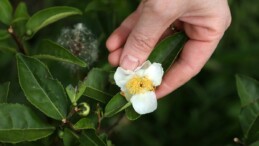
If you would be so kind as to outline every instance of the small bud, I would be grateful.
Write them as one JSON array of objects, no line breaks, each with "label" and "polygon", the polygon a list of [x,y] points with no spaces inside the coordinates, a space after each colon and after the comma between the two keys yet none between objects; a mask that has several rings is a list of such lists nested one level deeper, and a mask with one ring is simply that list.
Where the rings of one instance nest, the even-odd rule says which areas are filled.
[{"label": "small bud", "polygon": [[236,137],[232,140],[236,143],[240,142],[240,140]]},{"label": "small bud", "polygon": [[75,102],[72,103],[73,106],[77,106],[77,103]]},{"label": "small bud", "polygon": [[64,135],[64,131],[60,130],[58,130],[58,137],[61,139],[63,139]]},{"label": "small bud", "polygon": [[244,145],[243,142],[238,138],[236,137],[232,140],[237,144]]},{"label": "small bud", "polygon": [[62,119],[62,123],[65,123],[63,124],[67,123],[67,119]]},{"label": "small bud", "polygon": [[84,102],[83,102],[79,104],[78,107],[78,114],[81,116],[87,116],[90,112],[90,107],[88,103]]},{"label": "small bud", "polygon": [[29,37],[30,36],[32,35],[32,30],[27,30],[26,33]]},{"label": "small bud", "polygon": [[11,35],[13,33],[13,29],[11,25],[8,29],[8,31]]}]

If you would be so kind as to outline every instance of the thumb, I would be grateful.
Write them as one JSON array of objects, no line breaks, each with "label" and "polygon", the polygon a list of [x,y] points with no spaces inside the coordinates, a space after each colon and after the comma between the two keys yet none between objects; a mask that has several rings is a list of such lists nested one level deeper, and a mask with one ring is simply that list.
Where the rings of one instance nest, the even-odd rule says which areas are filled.
[{"label": "thumb", "polygon": [[149,6],[144,6],[142,12],[138,21],[135,26],[130,33],[122,51],[120,59],[120,66],[125,69],[132,70],[133,70],[140,65],[146,60],[156,44],[160,37],[163,33],[170,25],[173,20],[169,21],[167,16],[166,16],[160,13],[164,12],[159,10],[154,10],[154,8]]}]

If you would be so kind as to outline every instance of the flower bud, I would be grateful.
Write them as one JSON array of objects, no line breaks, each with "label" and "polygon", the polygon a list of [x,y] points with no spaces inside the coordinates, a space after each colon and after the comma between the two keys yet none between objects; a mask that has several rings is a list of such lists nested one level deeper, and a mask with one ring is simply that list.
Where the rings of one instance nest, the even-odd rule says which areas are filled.
[{"label": "flower bud", "polygon": [[78,106],[78,111],[79,109],[78,114],[81,116],[87,116],[90,112],[90,107],[88,103],[84,102],[80,103]]},{"label": "flower bud", "polygon": [[62,130],[58,130],[58,137],[61,139],[63,139],[64,135],[64,131]]},{"label": "flower bud", "polygon": [[31,36],[32,34],[32,30],[27,30],[26,33],[26,35]]}]

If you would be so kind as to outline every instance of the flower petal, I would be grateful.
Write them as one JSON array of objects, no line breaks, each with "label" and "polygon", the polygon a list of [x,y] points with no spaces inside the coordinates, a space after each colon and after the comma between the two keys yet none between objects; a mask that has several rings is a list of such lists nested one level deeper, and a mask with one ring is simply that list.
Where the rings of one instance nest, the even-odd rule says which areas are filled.
[{"label": "flower petal", "polygon": [[153,112],[155,109],[156,111],[157,105],[157,101],[156,97],[155,92],[146,92],[142,94],[139,94],[133,95],[131,99],[130,100],[132,104],[135,111],[140,114],[145,114]]},{"label": "flower petal", "polygon": [[134,71],[136,74],[136,75],[140,76],[144,76],[145,71],[151,64],[152,63],[148,60],[144,62],[141,66],[137,67]]},{"label": "flower petal", "polygon": [[141,69],[145,69],[144,70],[148,68],[151,64],[152,63],[148,60],[144,62],[141,66],[138,67],[133,71],[137,71]]},{"label": "flower petal", "polygon": [[151,81],[152,80],[154,86],[157,86],[161,84],[162,78],[162,77],[164,73],[163,69],[160,63],[154,63],[150,65],[145,71],[144,75],[148,77]]},{"label": "flower petal", "polygon": [[134,73],[133,71],[127,70],[122,69],[124,68],[118,67],[114,75],[114,79],[117,86],[118,85],[121,89],[123,91],[125,91],[125,85],[130,78],[131,78]]}]

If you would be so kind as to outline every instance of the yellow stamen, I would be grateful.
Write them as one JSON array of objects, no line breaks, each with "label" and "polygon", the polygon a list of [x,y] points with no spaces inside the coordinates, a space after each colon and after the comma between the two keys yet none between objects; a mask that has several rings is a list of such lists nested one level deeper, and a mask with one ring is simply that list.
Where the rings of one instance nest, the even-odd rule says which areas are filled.
[{"label": "yellow stamen", "polygon": [[145,77],[134,76],[134,77],[129,80],[126,85],[126,87],[130,94],[138,94],[143,93],[147,91],[154,91],[154,87],[152,81],[149,79]]}]

